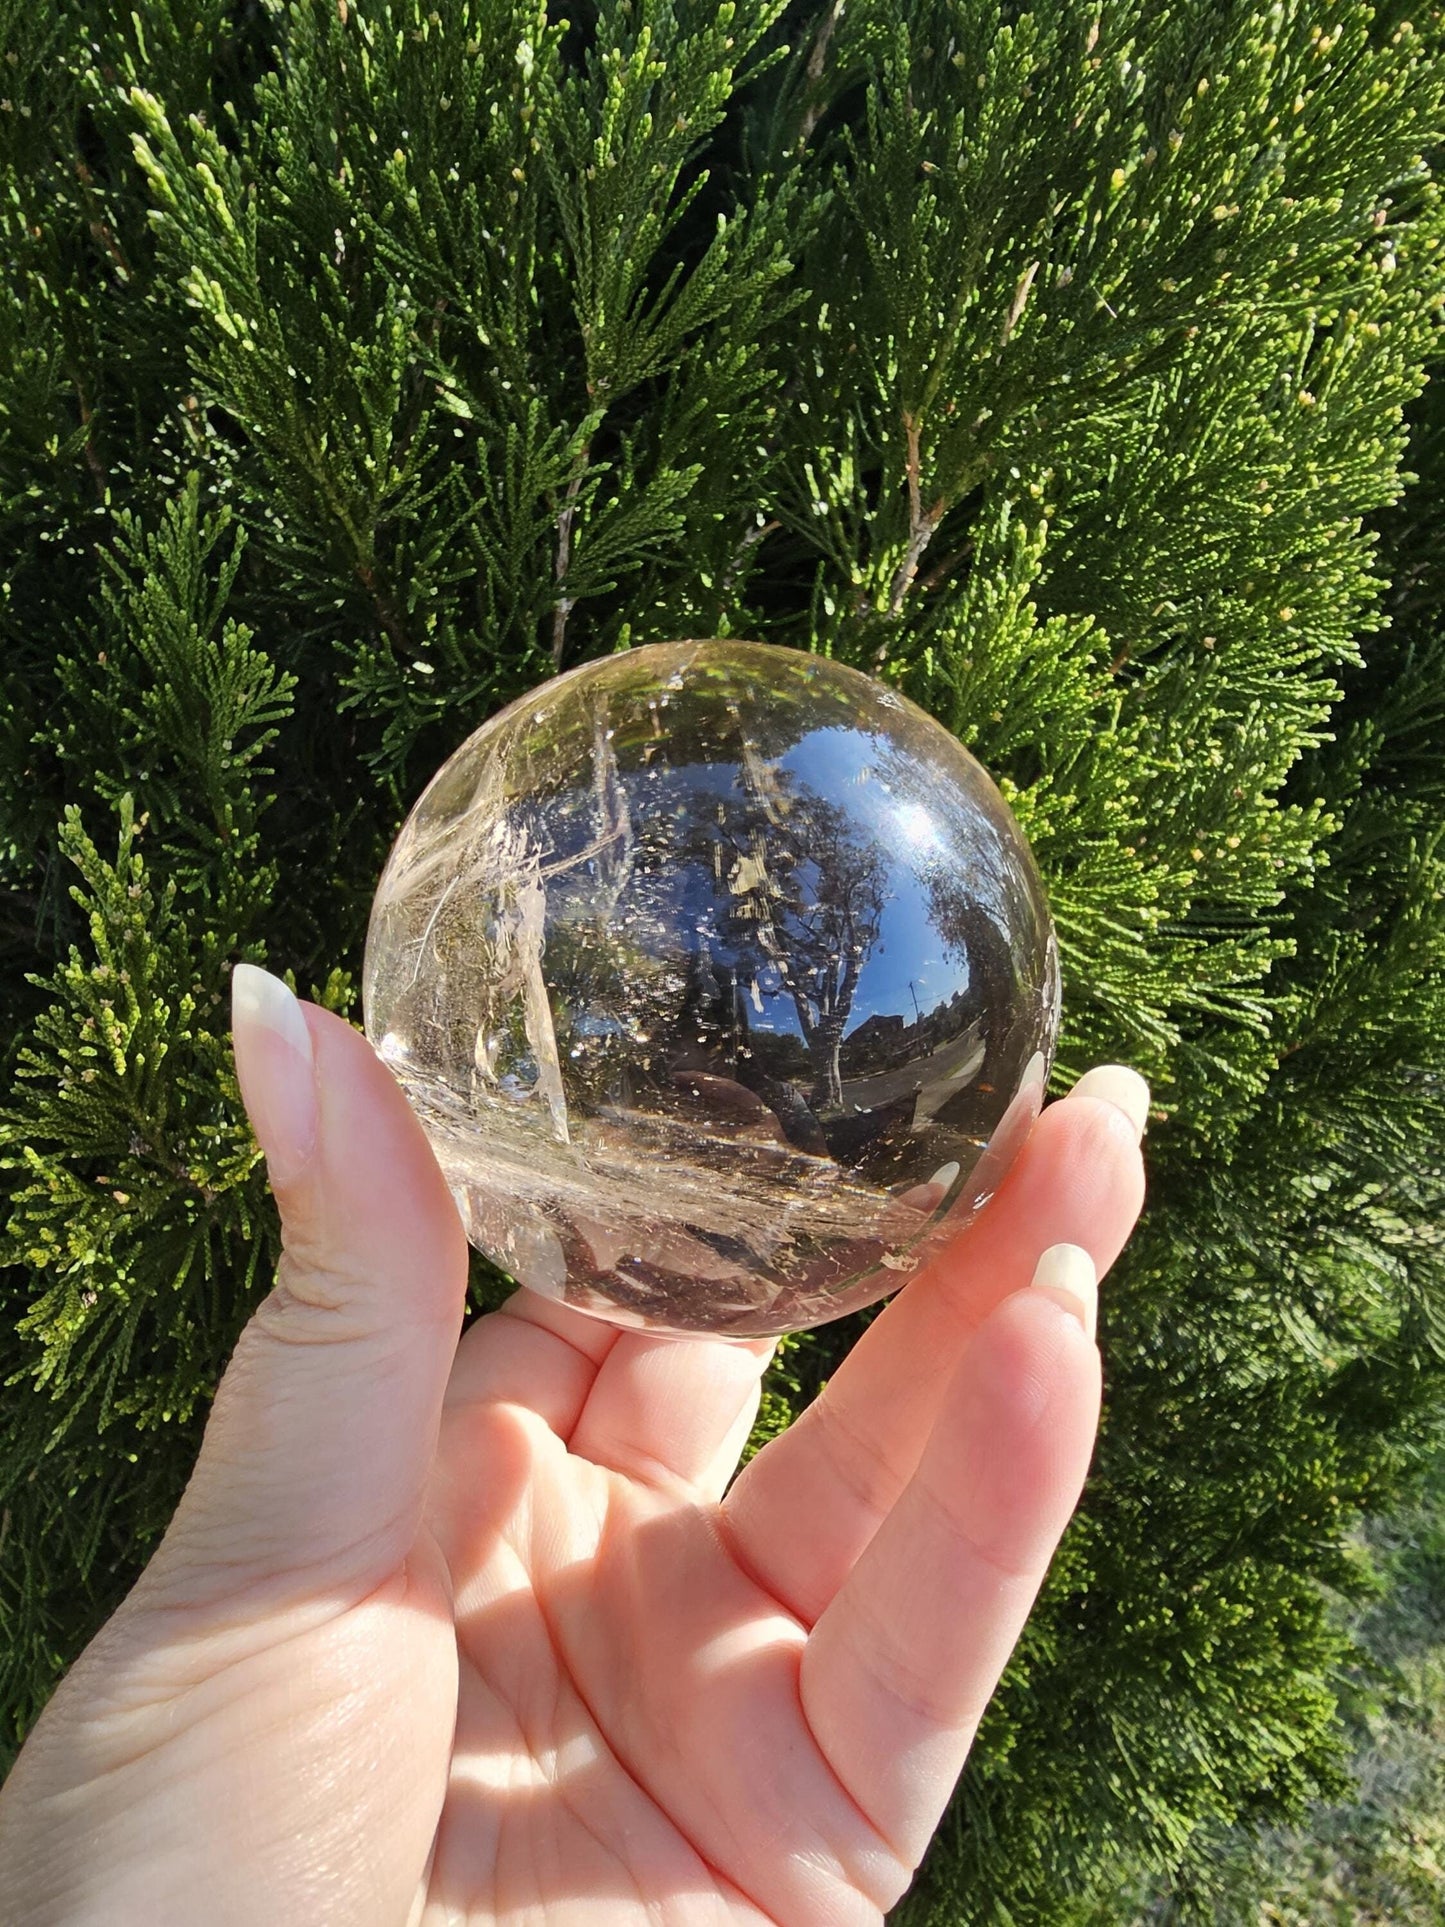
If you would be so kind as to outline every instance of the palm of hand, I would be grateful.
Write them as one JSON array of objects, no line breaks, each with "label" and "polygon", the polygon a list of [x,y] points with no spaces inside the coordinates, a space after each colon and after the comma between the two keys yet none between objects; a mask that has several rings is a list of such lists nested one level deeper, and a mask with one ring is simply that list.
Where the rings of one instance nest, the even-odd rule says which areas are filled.
[{"label": "palm of hand", "polygon": [[[463,1346],[442,1426],[431,1523],[452,1581],[459,1670],[455,1730],[445,1802],[416,1920],[485,1923],[598,1917],[617,1923],[876,1921],[910,1876],[841,1785],[811,1734],[799,1692],[806,1626],[744,1566],[717,1498],[738,1449],[707,1423],[751,1419],[750,1385],[768,1348],[705,1346],[712,1372],[668,1342],[615,1335],[581,1318],[566,1322],[570,1338],[535,1321],[520,1303],[521,1319],[485,1321]],[[704,1402],[668,1440],[627,1442],[628,1423],[679,1375],[695,1382]],[[496,1398],[497,1380],[532,1365],[529,1406]],[[558,1328],[565,1316],[543,1306],[536,1315]],[[484,1490],[472,1490],[477,1466],[488,1467]]]}]

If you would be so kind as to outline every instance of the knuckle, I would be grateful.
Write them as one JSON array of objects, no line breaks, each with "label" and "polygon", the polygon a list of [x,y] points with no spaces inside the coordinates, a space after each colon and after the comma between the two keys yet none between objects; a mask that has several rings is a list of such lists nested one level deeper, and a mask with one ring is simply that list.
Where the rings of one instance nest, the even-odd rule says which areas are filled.
[{"label": "knuckle", "polygon": [[289,1345],[345,1343],[366,1337],[374,1332],[374,1318],[365,1283],[349,1265],[313,1254],[285,1250],[278,1264],[275,1284],[254,1313],[251,1323],[258,1335]]}]

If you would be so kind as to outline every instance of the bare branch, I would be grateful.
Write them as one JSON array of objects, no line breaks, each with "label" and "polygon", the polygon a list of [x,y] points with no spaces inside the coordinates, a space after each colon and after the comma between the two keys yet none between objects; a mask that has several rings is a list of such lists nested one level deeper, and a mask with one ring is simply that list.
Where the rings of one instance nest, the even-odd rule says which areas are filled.
[{"label": "bare branch", "polygon": [[755,524],[744,533],[725,571],[721,586],[724,599],[731,595],[748,550],[782,525],[776,518],[760,524]]},{"label": "bare branch", "polygon": [[356,575],[371,598],[376,617],[383,631],[399,654],[405,654],[407,641],[404,623],[394,598],[379,577],[373,563],[365,557],[359,557],[356,563]]},{"label": "bare branch", "polygon": [[973,537],[968,537],[962,546],[938,562],[917,584],[919,591],[925,594],[934,589],[960,564],[971,556],[973,549]]},{"label": "bare branch", "polygon": [[1006,345],[1025,309],[1034,280],[1041,264],[1035,260],[1025,270],[1019,279],[1001,331],[1000,345]]},{"label": "bare branch", "polygon": [[78,158],[73,163],[74,172],[80,184],[89,214],[88,227],[91,236],[106,252],[124,282],[128,284],[134,279],[132,269],[110,225],[104,217],[104,212],[95,188],[94,176],[84,161]]},{"label": "bare branch", "polygon": [[922,506],[920,466],[920,420],[916,414],[905,411],[904,422],[907,439],[906,471],[909,503],[909,541],[904,557],[895,575],[890,591],[889,613],[897,617],[916,574],[920,560],[947,508],[946,498],[940,497],[925,511]]},{"label": "bare branch", "polygon": [[[570,561],[571,541],[576,499],[585,473],[591,443],[581,449],[577,468],[568,484],[557,520],[558,536],[554,578],[559,587],[565,578]],[[554,605],[552,644],[551,652],[554,671],[560,670],[565,648],[565,631],[568,618],[576,599],[559,593]]]},{"label": "bare branch", "polygon": [[808,105],[804,113],[797,145],[799,149],[805,147],[824,110],[816,98],[824,69],[829,42],[843,10],[844,0],[832,0],[832,5],[820,24],[806,70]]},{"label": "bare branch", "polygon": [[85,431],[84,455],[93,479],[99,502],[104,505],[108,493],[108,478],[95,445],[93,429],[93,413],[82,377],[74,368],[68,370],[75,390],[82,424]]}]

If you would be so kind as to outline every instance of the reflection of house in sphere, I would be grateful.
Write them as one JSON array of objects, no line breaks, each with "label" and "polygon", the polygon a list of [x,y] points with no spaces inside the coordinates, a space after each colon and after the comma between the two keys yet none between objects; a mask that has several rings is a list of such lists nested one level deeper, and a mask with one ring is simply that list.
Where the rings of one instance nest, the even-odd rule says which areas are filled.
[{"label": "reflection of house in sphere", "polygon": [[943,1202],[965,1211],[976,1197],[970,1178],[1036,1053],[1051,1054],[1058,1017],[1057,953],[1036,872],[1018,828],[988,776],[941,727],[893,692],[829,661],[758,644],[690,643],[633,650],[558,677],[483,726],[437,775],[403,828],[377,892],[365,960],[366,1027],[425,1121],[474,1241],[524,1282],[604,1315],[669,1329],[766,1333],[819,1322],[874,1299],[903,1280]]},{"label": "reflection of house in sphere", "polygon": [[909,1023],[902,1013],[874,1013],[846,1037],[843,1047],[841,1097],[844,1112],[879,1118],[893,1114],[901,1105],[907,1114],[907,1129],[915,1135],[936,1122],[945,1108],[972,1089],[987,1055],[984,1020],[971,1014],[972,1001],[962,989],[955,989],[946,1001]]}]

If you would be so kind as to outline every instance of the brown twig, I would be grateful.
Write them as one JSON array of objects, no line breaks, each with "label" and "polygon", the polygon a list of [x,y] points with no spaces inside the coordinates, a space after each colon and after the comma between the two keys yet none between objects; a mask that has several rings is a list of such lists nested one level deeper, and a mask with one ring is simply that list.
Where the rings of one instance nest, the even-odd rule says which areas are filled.
[{"label": "brown twig", "polygon": [[[577,468],[568,484],[557,522],[558,539],[554,578],[559,587],[564,579],[570,562],[571,539],[576,500],[585,473],[590,443],[581,449]],[[559,594],[554,606],[551,655],[554,671],[560,671],[565,645],[565,629],[575,598]]]},{"label": "brown twig", "polygon": [[731,594],[747,551],[782,525],[777,519],[771,519],[760,525],[755,525],[744,533],[725,571],[721,587],[724,600]]},{"label": "brown twig", "polygon": [[974,542],[971,535],[961,547],[936,564],[917,584],[920,593],[926,593],[936,588],[949,573],[960,563],[968,559],[973,552]]},{"label": "brown twig", "polygon": [[1040,262],[1034,261],[1021,274],[1001,331],[1000,345],[1006,345],[1024,312],[1034,280],[1040,268]]},{"label": "brown twig", "polygon": [[919,562],[947,508],[946,498],[940,497],[925,511],[922,506],[920,467],[920,421],[916,414],[906,411],[903,416],[907,441],[906,471],[909,503],[909,543],[890,588],[889,613],[897,617],[916,574]]},{"label": "brown twig", "polygon": [[357,560],[356,574],[370,596],[379,622],[397,652],[404,653],[407,645],[405,628],[393,597],[379,584],[374,566],[366,560]]},{"label": "brown twig", "polygon": [[797,145],[800,150],[806,146],[824,109],[814,99],[823,73],[828,46],[843,9],[844,0],[833,0],[830,9],[821,22],[805,73],[808,103],[801,125]]},{"label": "brown twig", "polygon": [[108,477],[95,445],[92,431],[93,411],[89,403],[83,380],[77,372],[71,370],[71,378],[75,389],[82,425],[85,431],[84,454],[95,484],[99,502],[104,505],[108,490]]},{"label": "brown twig", "polygon": [[92,237],[99,242],[109,256],[124,280],[128,283],[133,279],[132,270],[111,228],[105,219],[94,188],[94,177],[84,161],[77,157],[72,165],[91,215],[88,225]]}]

